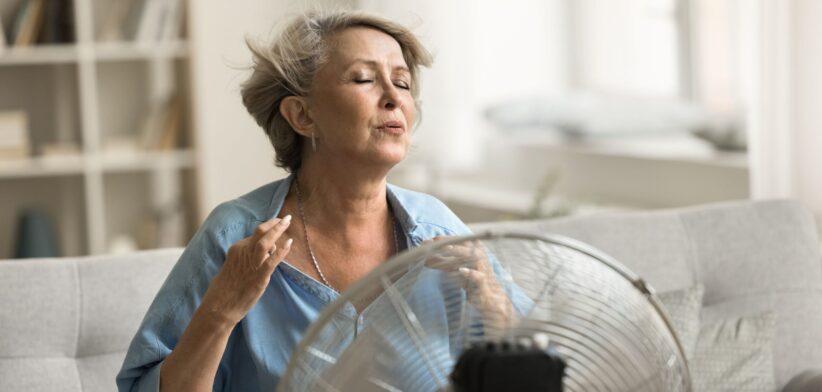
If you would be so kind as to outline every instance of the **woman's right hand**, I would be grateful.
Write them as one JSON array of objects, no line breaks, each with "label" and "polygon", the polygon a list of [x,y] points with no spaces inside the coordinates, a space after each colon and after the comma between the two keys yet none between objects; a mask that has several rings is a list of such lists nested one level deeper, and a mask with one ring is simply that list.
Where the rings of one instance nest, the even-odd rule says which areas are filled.
[{"label": "woman's right hand", "polygon": [[263,294],[276,267],[288,253],[291,247],[292,239],[283,242],[279,240],[291,222],[291,215],[281,218],[274,218],[259,225],[252,235],[234,243],[228,250],[225,262],[220,270],[210,283],[201,303],[200,308],[232,328],[243,318]]}]

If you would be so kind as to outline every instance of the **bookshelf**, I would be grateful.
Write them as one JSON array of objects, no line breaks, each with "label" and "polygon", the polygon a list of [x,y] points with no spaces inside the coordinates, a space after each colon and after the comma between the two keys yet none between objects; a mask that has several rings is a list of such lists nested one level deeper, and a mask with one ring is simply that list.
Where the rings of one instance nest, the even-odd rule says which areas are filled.
[{"label": "bookshelf", "polygon": [[[23,110],[28,118],[27,137],[31,152],[22,157],[0,156],[0,259],[13,257],[18,216],[29,207],[44,210],[52,217],[62,256],[109,253],[113,243],[129,237],[140,248],[185,245],[199,217],[196,194],[195,164],[196,144],[192,132],[190,59],[185,0],[0,0],[0,24],[4,41],[0,53],[0,113]],[[28,43],[20,45],[16,36],[28,28]],[[41,15],[24,17],[40,8]]]}]

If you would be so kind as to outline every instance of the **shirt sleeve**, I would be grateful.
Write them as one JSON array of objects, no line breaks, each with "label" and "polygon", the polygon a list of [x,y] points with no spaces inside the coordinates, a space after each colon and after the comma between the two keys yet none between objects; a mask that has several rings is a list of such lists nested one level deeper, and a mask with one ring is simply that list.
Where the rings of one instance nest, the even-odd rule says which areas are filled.
[{"label": "shirt sleeve", "polygon": [[[138,392],[159,392],[160,370],[163,360],[147,369],[140,378],[135,380],[135,381],[128,390]],[[124,390],[119,383],[118,379],[118,385],[121,391]]]},{"label": "shirt sleeve", "polygon": [[[117,387],[120,392],[131,391],[158,391],[160,371],[163,361],[172,351],[196,310],[211,280],[222,266],[227,248],[225,230],[219,231],[212,228],[221,226],[214,224],[213,212],[190,242],[169,274],[149,308],[128,349],[121,369],[116,378]],[[218,370],[214,390],[220,390],[216,387],[224,382],[224,374]]]}]

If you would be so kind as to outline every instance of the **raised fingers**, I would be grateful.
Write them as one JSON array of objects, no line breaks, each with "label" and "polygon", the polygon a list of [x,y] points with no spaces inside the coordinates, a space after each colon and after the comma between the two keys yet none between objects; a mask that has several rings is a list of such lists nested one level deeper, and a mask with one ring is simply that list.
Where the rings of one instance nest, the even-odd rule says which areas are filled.
[{"label": "raised fingers", "polygon": [[277,221],[272,226],[265,225],[269,222],[265,222],[259,226],[267,227],[267,231],[257,238],[255,243],[252,245],[254,250],[254,260],[260,263],[264,262],[272,254],[276,253],[277,249],[276,242],[289,226],[291,222],[291,215],[286,215],[285,217]]},{"label": "raised fingers", "polygon": [[432,268],[450,272],[455,271],[459,268],[467,265],[469,260],[465,258],[451,255],[443,254],[438,254],[431,257],[425,262],[425,266]]},{"label": "raised fingers", "polygon": [[289,238],[281,246],[277,247],[275,251],[263,262],[262,266],[265,274],[270,275],[276,267],[286,256],[289,252],[293,243],[293,239]]},{"label": "raised fingers", "polygon": [[251,236],[248,237],[248,239],[251,243],[255,243],[267,233],[268,231],[282,220],[285,218],[274,217],[274,218],[264,222],[257,226]]},{"label": "raised fingers", "polygon": [[454,271],[459,268],[465,266],[473,267],[478,259],[476,249],[471,245],[456,245],[449,245],[439,251],[437,254],[426,261],[426,266],[446,271]]},{"label": "raised fingers", "polygon": [[483,286],[485,276],[481,272],[465,267],[460,267],[458,271],[461,278],[463,287],[471,291]]}]

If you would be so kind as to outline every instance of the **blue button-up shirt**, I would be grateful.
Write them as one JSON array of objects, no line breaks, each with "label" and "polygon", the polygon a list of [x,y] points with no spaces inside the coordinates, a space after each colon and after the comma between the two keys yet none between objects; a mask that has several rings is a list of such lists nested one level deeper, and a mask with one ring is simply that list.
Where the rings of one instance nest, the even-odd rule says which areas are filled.
[{"label": "blue button-up shirt", "polygon": [[[159,370],[164,359],[171,353],[196,310],[211,280],[223,265],[228,248],[235,242],[251,235],[256,226],[278,215],[282,207],[294,175],[261,187],[237,199],[219,205],[209,216],[193,237],[156,296],[130,346],[121,370],[116,378],[119,391],[157,391],[159,387]],[[325,306],[338,297],[338,293],[288,264],[286,259],[276,268],[263,295],[231,333],[215,378],[214,391],[274,391],[287,367],[290,357],[305,331]],[[388,185],[387,197],[402,234],[401,248],[417,246],[424,240],[439,236],[465,235],[471,232],[442,202],[431,196]],[[433,313],[421,317],[429,334],[442,339],[439,349],[453,356],[455,347],[449,347],[448,316],[444,308],[422,306]],[[361,315],[349,315],[359,324],[371,309],[370,305]],[[434,283],[424,290],[435,290],[438,284]]]}]

